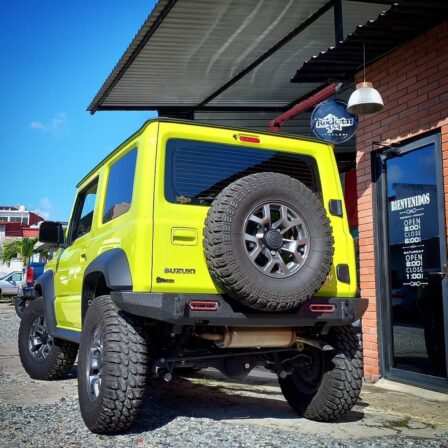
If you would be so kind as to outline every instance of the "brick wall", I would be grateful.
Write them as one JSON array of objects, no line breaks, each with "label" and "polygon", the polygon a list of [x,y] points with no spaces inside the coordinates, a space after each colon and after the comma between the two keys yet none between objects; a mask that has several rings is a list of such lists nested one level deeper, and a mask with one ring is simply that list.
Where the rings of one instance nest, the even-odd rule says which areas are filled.
[{"label": "brick wall", "polygon": [[[371,157],[370,151],[378,149],[371,143],[380,141],[386,144],[406,140],[439,128],[441,134],[445,192],[445,210],[448,211],[448,21],[444,23],[413,40],[367,68],[366,73],[366,80],[372,82],[382,95],[385,107],[381,113],[371,116],[361,117],[359,129],[357,133],[357,175],[359,231],[360,249],[360,280],[361,296],[369,299],[369,307],[363,319],[363,329],[365,372],[365,380],[376,381],[380,376],[378,349],[378,333],[377,300],[375,277],[375,249],[372,212]],[[360,72],[356,78],[358,83],[363,80]]]}]

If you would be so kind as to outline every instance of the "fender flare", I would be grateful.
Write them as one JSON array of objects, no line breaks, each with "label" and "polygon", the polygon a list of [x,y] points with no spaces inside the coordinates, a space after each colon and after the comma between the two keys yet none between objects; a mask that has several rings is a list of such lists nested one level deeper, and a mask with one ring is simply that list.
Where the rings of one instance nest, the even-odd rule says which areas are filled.
[{"label": "fender flare", "polygon": [[91,262],[87,267],[84,273],[83,279],[81,303],[81,316],[83,321],[90,303],[94,298],[99,277],[103,277],[105,285],[109,291],[132,291],[133,286],[128,259],[126,253],[121,248],[115,248],[102,253]]},{"label": "fender flare", "polygon": [[42,291],[42,295],[44,306],[44,311],[47,329],[51,336],[80,344],[80,337],[81,333],[77,331],[58,328],[57,323],[55,309],[55,298],[56,300],[54,285],[54,274],[52,270],[48,270],[39,276],[35,283],[35,289],[38,285]]},{"label": "fender flare", "polygon": [[115,291],[132,290],[132,281],[130,269],[127,256],[123,249],[115,248],[102,253],[91,262],[87,267],[84,273],[83,283],[85,283],[87,277],[92,274],[103,274],[107,287],[111,290]]}]

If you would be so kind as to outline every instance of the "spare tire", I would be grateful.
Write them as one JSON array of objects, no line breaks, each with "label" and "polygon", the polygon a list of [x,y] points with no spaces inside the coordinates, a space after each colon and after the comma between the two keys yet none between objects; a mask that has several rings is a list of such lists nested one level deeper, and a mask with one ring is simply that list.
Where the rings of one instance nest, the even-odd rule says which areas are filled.
[{"label": "spare tire", "polygon": [[300,181],[280,173],[265,172],[246,176],[228,185],[214,200],[208,212],[204,230],[204,250],[210,274],[219,287],[230,296],[250,308],[267,311],[281,311],[293,309],[310,299],[321,287],[325,281],[331,267],[333,252],[333,240],[331,227],[323,205],[317,196]]}]

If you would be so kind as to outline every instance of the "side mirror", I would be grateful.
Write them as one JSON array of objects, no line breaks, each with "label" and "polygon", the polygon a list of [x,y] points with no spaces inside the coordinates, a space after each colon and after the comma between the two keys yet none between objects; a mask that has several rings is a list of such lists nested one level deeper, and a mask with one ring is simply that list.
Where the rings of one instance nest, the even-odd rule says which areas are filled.
[{"label": "side mirror", "polygon": [[51,244],[57,246],[62,246],[64,243],[64,232],[62,224],[59,222],[45,221],[41,223],[39,230],[39,242]]}]

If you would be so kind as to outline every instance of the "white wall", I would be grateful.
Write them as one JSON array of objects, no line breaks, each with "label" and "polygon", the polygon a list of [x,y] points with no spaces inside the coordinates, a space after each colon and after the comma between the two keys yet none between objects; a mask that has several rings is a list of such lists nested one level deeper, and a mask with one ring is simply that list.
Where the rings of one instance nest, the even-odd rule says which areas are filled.
[{"label": "white wall", "polygon": [[8,267],[7,265],[6,265],[0,262],[0,273],[6,274],[10,272],[17,271],[22,271],[23,265],[22,261],[18,259],[13,259]]}]

